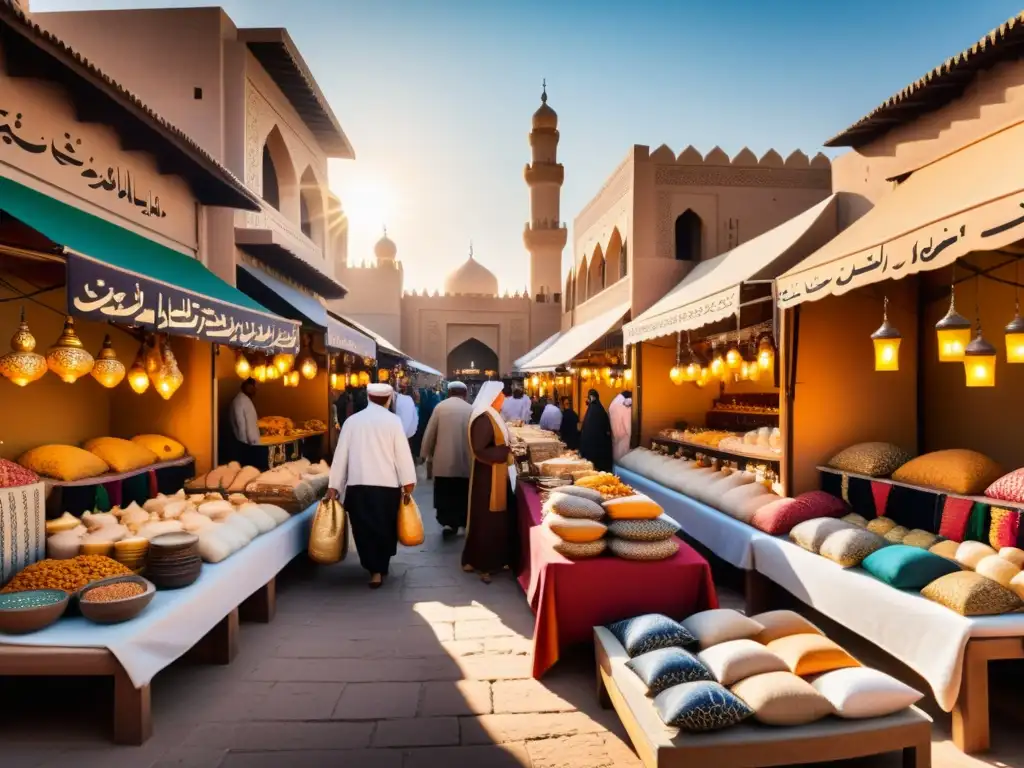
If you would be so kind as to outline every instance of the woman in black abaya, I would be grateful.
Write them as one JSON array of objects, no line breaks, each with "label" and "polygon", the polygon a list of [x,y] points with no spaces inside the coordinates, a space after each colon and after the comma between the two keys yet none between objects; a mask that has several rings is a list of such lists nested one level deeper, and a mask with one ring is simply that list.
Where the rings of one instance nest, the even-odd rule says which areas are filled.
[{"label": "woman in black abaya", "polygon": [[582,457],[592,462],[596,470],[611,472],[613,465],[612,439],[610,419],[603,405],[596,390],[590,389],[588,395],[588,399],[586,411],[580,433],[580,453]]}]

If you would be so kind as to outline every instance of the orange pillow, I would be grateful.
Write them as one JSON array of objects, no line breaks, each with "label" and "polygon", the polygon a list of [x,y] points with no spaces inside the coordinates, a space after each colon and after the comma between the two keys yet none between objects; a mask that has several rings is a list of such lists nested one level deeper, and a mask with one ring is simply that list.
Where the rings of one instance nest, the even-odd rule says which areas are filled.
[{"label": "orange pillow", "polygon": [[807,633],[786,636],[769,642],[766,647],[785,661],[791,672],[799,676],[807,676],[843,668],[861,666],[859,662],[832,640],[822,635]]},{"label": "orange pillow", "polygon": [[941,490],[960,495],[981,495],[992,484],[1002,476],[1003,471],[999,464],[979,452],[963,449],[951,449],[928,453],[911,460],[897,469],[892,475],[892,479],[900,482]]}]

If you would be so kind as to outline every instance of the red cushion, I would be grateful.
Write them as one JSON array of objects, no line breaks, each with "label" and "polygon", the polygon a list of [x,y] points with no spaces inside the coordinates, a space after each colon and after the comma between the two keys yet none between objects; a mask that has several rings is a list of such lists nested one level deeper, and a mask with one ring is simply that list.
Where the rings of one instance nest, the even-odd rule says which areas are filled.
[{"label": "red cushion", "polygon": [[952,497],[945,497],[938,534],[947,539],[958,542],[963,542],[966,536],[966,532],[971,514],[973,503],[971,499]]},{"label": "red cushion", "polygon": [[787,535],[794,526],[807,520],[823,517],[839,517],[849,513],[850,509],[845,502],[823,491],[811,491],[793,499],[785,498],[769,503],[756,511],[751,521],[753,526],[771,535]]},{"label": "red cushion", "polygon": [[985,496],[998,500],[1024,503],[1024,467],[1003,476],[990,485],[985,492]]}]

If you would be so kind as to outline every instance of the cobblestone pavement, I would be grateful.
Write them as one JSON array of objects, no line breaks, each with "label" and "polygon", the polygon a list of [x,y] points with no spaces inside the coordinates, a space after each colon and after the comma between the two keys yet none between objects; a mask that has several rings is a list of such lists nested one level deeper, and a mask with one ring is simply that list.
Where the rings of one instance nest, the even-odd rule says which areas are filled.
[{"label": "cobblestone pavement", "polygon": [[[110,695],[95,681],[5,681],[0,723],[0,765],[4,768],[153,766],[201,768],[350,766],[354,768],[422,768],[451,765],[479,768],[634,768],[640,765],[614,713],[597,708],[591,662],[585,653],[561,662],[541,683],[530,678],[530,640],[534,619],[517,584],[507,573],[488,586],[460,570],[461,539],[445,542],[432,518],[431,489],[425,482],[416,495],[426,518],[426,545],[399,553],[385,588],[371,592],[354,554],[342,565],[321,570],[312,578],[282,577],[276,621],[268,625],[243,624],[239,657],[227,668],[176,664],[153,681],[155,736],[142,748],[113,747],[107,741]],[[935,765],[952,768],[987,765],[1024,766],[1019,729],[999,727],[994,739],[1001,750],[983,762],[962,757],[947,742],[948,717],[937,725]],[[884,768],[900,764],[895,757],[848,764],[844,768]],[[723,590],[723,603],[739,606],[736,594]]]}]

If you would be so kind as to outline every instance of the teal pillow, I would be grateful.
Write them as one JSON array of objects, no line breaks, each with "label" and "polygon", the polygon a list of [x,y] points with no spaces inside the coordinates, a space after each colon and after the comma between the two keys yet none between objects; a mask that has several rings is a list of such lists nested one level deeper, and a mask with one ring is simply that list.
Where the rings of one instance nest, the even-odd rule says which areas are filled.
[{"label": "teal pillow", "polygon": [[861,567],[877,579],[898,589],[919,590],[942,576],[960,571],[959,564],[919,547],[897,544],[884,547],[872,553],[862,561]]}]

